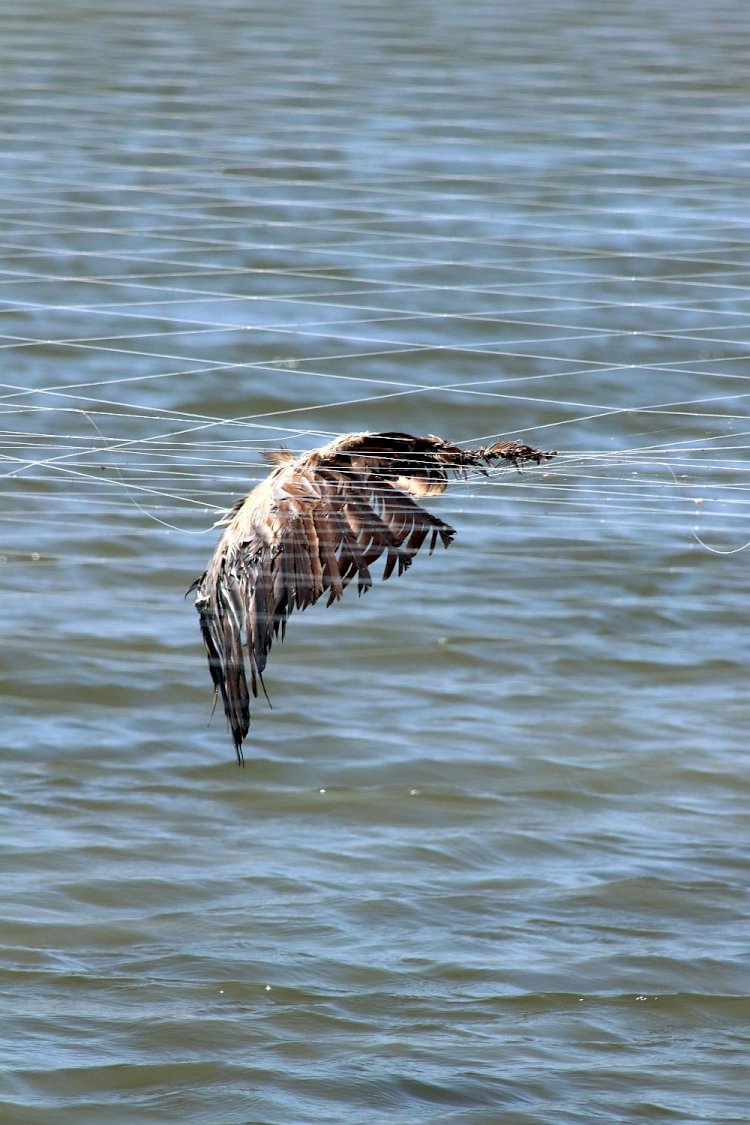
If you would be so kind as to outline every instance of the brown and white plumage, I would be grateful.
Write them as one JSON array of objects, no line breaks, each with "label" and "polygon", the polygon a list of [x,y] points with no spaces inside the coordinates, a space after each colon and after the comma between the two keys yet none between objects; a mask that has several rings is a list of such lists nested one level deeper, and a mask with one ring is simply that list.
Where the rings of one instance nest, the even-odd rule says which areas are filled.
[{"label": "brown and white plumage", "polygon": [[250,728],[250,693],[256,697],[273,639],[284,636],[288,616],[328,595],[327,605],[337,600],[355,576],[360,595],[372,585],[370,566],[385,554],[383,579],[407,569],[428,536],[430,553],[439,540],[447,548],[455,534],[453,528],[418,505],[413,498],[444,492],[450,471],[463,476],[470,467],[483,467],[503,461],[517,466],[554,456],[513,441],[468,450],[434,436],[421,437],[389,432],[348,434],[298,457],[285,450],[267,455],[274,467],[268,477],[233,507],[223,522],[226,528],[206,571],[191,589],[197,589],[196,606],[215,690],[221,696],[239,763],[243,763],[242,742]]}]

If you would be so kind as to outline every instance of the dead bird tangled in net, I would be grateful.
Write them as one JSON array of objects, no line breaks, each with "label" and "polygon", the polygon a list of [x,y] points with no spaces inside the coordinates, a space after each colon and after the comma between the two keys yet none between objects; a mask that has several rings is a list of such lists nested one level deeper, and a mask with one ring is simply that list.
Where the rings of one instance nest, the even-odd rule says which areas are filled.
[{"label": "dead bird tangled in net", "polygon": [[250,691],[257,696],[273,640],[284,637],[287,619],[294,610],[303,610],[328,593],[327,605],[339,599],[348,583],[356,576],[360,595],[373,585],[369,566],[385,553],[384,578],[407,569],[428,536],[430,554],[439,540],[447,548],[456,534],[453,528],[418,505],[412,498],[444,492],[450,472],[463,477],[471,467],[481,469],[503,462],[517,467],[528,462],[538,464],[555,455],[512,441],[466,449],[434,436],[422,437],[388,432],[347,434],[318,449],[296,456],[285,450],[265,455],[274,467],[269,476],[231,509],[221,524],[227,526],[206,571],[190,588],[197,590],[196,604],[215,692],[221,696],[239,764],[244,764],[242,745],[250,724]]}]

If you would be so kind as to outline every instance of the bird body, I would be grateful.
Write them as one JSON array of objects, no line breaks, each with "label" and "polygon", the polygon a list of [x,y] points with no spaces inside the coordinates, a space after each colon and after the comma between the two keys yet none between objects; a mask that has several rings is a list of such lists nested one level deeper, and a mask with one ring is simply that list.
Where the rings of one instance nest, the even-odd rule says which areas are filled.
[{"label": "bird body", "polygon": [[226,527],[206,570],[194,585],[201,629],[215,691],[222,699],[239,764],[244,763],[242,744],[250,723],[250,693],[257,695],[273,640],[284,636],[288,615],[317,602],[327,592],[327,605],[339,599],[355,575],[360,595],[372,586],[371,565],[385,554],[383,578],[405,571],[428,536],[430,553],[439,541],[447,548],[456,533],[452,527],[417,504],[414,498],[444,492],[451,472],[464,476],[468,469],[504,462],[518,466],[524,462],[539,463],[555,454],[542,452],[515,441],[468,449],[433,436],[419,437],[393,432],[371,434],[364,432],[344,435],[317,449],[296,456],[284,449],[266,455],[273,467],[268,477],[232,508],[220,525]]}]

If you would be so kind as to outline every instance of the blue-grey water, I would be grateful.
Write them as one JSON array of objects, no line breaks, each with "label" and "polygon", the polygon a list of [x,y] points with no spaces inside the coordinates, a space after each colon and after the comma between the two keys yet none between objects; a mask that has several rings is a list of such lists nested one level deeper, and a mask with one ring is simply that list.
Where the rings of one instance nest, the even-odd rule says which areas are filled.
[{"label": "blue-grey water", "polygon": [[[2,420],[0,426],[1,689],[0,1120],[17,1125],[286,1125],[454,1122],[463,1125],[613,1125],[620,1122],[739,1123],[750,1119],[749,637],[747,455],[750,334],[748,137],[750,93],[750,12],[743,1],[595,0],[340,2],[8,0],[0,6]],[[214,548],[214,519],[262,474],[260,450],[280,444],[305,450],[345,430],[396,428],[466,440],[518,436],[561,453],[550,466],[463,481],[431,507],[459,531],[453,548],[419,560],[404,578],[293,620],[266,673],[273,709],[257,705],[242,771],[212,699],[193,607],[182,596]]]}]

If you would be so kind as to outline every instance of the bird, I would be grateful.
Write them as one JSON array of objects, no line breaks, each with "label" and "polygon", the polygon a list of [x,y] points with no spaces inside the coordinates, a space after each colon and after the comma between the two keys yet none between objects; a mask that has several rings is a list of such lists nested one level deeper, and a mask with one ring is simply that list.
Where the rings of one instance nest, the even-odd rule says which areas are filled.
[{"label": "bird", "polygon": [[499,462],[519,468],[525,463],[539,464],[555,456],[555,451],[542,451],[514,440],[469,448],[432,435],[422,437],[400,432],[358,432],[341,435],[323,446],[297,455],[284,448],[263,453],[271,468],[270,475],[230,508],[216,525],[225,528],[205,572],[191,585],[214,690],[214,708],[221,697],[238,764],[244,765],[243,743],[249,732],[251,695],[257,699],[259,686],[268,700],[263,675],[273,642],[284,637],[289,616],[312,605],[327,594],[328,606],[339,600],[348,584],[355,578],[360,596],[372,586],[371,565],[385,554],[383,580],[406,571],[428,538],[430,555],[438,543],[447,548],[456,534],[455,529],[417,503],[417,499],[445,492],[450,474],[464,478],[471,467],[485,472]]}]

